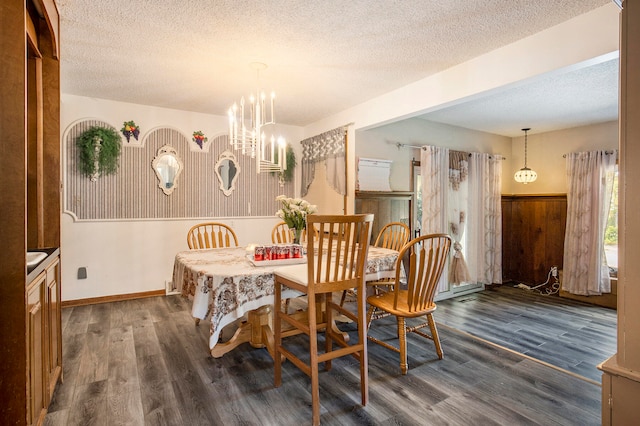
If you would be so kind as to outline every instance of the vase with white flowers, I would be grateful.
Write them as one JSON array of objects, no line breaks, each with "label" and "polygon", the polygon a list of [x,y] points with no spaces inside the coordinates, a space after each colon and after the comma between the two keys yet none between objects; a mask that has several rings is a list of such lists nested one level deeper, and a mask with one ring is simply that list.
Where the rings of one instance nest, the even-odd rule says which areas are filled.
[{"label": "vase with white flowers", "polygon": [[282,219],[293,233],[293,242],[299,245],[303,229],[306,229],[306,215],[317,212],[317,206],[313,205],[302,199],[298,198],[290,198],[283,195],[281,195],[275,198],[282,203],[282,208],[276,212],[276,216]]}]

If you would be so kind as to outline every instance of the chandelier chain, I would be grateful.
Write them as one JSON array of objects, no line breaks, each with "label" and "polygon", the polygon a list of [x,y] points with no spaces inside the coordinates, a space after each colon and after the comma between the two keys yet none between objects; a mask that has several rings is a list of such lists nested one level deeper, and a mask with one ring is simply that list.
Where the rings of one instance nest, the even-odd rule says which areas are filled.
[{"label": "chandelier chain", "polygon": [[528,167],[528,132],[531,128],[524,128],[521,130],[525,132],[524,160],[524,167],[515,173],[514,178],[517,182],[525,184],[533,182],[537,179],[537,173],[529,168]]},{"label": "chandelier chain", "polygon": [[527,130],[525,130],[525,142],[524,159],[524,165],[526,169],[527,167]]}]

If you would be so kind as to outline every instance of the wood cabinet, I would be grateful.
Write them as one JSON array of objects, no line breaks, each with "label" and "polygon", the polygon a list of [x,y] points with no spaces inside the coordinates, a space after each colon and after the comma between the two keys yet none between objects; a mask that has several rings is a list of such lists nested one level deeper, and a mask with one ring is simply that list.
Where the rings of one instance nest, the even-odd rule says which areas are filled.
[{"label": "wood cabinet", "polygon": [[[56,382],[61,374],[60,325],[50,318],[59,314],[60,296],[59,254],[60,238],[60,96],[59,73],[59,18],[55,0],[3,0],[0,4],[0,51],[2,55],[0,94],[0,133],[2,137],[2,154],[0,158],[0,170],[3,170],[0,237],[3,244],[3,254],[0,258],[0,282],[3,286],[0,301],[0,343],[0,396],[0,423],[15,425],[36,424],[42,421]],[[51,253],[46,262],[52,269],[27,269],[26,253],[28,249],[39,249],[54,246],[57,254]]]},{"label": "wood cabinet", "polygon": [[61,305],[60,270],[60,264],[59,257],[56,256],[51,262],[46,270],[45,321],[45,363],[47,375],[47,394],[49,402],[52,398],[58,379],[62,377],[62,340],[61,317]]},{"label": "wood cabinet", "polygon": [[525,195],[502,195],[503,267],[503,281],[516,281],[528,284],[539,284],[545,282],[551,267],[556,266],[561,270],[563,262],[567,204],[566,194],[537,196]]},{"label": "wood cabinet", "polygon": [[27,372],[27,424],[31,425],[42,424],[58,380],[62,373],[62,350],[60,288],[60,264],[57,249],[29,275],[34,277],[26,287],[26,305],[27,315],[26,328]]},{"label": "wood cabinet", "polygon": [[46,385],[46,378],[44,362],[45,324],[45,289],[46,273],[42,272],[27,288],[27,357],[28,361],[27,390],[27,424],[40,424],[44,418],[47,406],[45,389]]},{"label": "wood cabinet", "polygon": [[372,242],[374,242],[383,226],[391,222],[401,222],[407,224],[410,228],[412,236],[413,234],[412,224],[413,222],[413,193],[408,191],[395,191],[389,192],[367,191],[357,191],[355,194],[355,213],[374,213],[374,220],[372,226]]}]

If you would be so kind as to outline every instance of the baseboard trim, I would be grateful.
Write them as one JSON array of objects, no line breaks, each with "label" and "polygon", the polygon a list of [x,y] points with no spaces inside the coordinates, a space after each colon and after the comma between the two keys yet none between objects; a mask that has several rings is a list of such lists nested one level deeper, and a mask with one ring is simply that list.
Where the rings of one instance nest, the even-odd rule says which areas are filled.
[{"label": "baseboard trim", "polygon": [[485,290],[492,290],[500,287],[503,285],[502,283],[498,284],[493,283],[489,284],[484,284]]},{"label": "baseboard trim", "polygon": [[61,308],[80,306],[112,302],[144,298],[161,296],[165,296],[165,289],[161,290],[157,290],[145,292],[133,293],[101,297],[80,299],[65,301],[61,302]]},{"label": "baseboard trim", "polygon": [[561,289],[559,293],[560,297],[577,301],[589,304],[612,309],[617,309],[617,294],[610,293],[606,294],[589,296],[575,295]]}]

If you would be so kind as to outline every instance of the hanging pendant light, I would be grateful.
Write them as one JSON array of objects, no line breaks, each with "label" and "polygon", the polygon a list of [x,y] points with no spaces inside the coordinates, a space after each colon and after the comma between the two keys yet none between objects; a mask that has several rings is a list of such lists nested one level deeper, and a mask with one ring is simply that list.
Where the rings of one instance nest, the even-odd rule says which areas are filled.
[{"label": "hanging pendant light", "polygon": [[528,128],[521,129],[525,132],[525,136],[524,167],[519,170],[519,171],[515,173],[514,177],[515,181],[521,183],[525,184],[533,182],[537,179],[537,173],[533,170],[527,167],[527,132],[532,129]]}]

